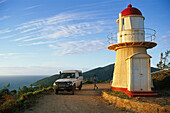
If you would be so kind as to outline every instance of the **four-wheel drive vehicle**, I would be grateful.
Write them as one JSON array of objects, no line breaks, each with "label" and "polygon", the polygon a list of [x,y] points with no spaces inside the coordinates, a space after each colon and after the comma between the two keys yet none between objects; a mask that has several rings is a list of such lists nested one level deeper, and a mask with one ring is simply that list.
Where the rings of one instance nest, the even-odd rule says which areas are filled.
[{"label": "four-wheel drive vehicle", "polygon": [[73,95],[76,88],[79,88],[80,91],[82,87],[82,84],[83,78],[82,71],[78,70],[65,70],[61,72],[60,75],[59,79],[57,80],[53,83],[54,89],[55,94],[58,94],[58,91],[63,91],[65,90],[70,92],[71,91]]}]

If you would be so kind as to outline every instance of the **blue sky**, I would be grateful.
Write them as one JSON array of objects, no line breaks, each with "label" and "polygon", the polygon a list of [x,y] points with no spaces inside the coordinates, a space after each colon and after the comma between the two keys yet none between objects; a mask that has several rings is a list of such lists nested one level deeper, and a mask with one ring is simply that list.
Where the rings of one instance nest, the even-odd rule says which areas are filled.
[{"label": "blue sky", "polygon": [[126,8],[129,3],[140,10],[145,18],[145,27],[157,30],[156,31],[156,43],[159,45],[147,52],[152,56],[151,62],[153,67],[157,64],[160,58],[160,53],[164,52],[170,48],[169,43],[170,32],[169,25],[170,21],[169,8],[170,3],[169,0],[105,0],[35,0],[0,0],[0,75],[50,75],[56,73],[60,70],[67,69],[81,69],[85,71],[101,66],[104,66],[115,62],[116,52],[108,50],[107,47],[109,44],[107,41],[107,35],[112,32],[116,33],[117,31],[116,19],[121,11]]}]

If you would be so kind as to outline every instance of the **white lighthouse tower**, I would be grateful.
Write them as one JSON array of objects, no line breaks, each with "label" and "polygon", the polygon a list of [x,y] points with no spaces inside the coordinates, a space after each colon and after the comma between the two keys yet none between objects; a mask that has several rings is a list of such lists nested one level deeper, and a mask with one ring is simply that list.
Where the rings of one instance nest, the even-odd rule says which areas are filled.
[{"label": "white lighthouse tower", "polygon": [[141,96],[145,97],[149,97],[158,96],[151,89],[151,79],[150,60],[151,56],[147,54],[147,49],[150,49],[158,45],[154,42],[153,42],[155,34],[151,35],[151,40],[147,42],[145,38],[146,36],[144,25],[144,21],[145,19],[141,12],[136,8],[132,7],[130,3],[127,8],[122,11],[119,15],[119,17],[116,22],[117,22],[118,27],[117,40],[118,41],[116,44],[112,44],[108,46],[108,49],[111,50],[117,51],[113,77],[113,80],[111,88],[112,90],[117,91],[125,92],[129,97]]}]

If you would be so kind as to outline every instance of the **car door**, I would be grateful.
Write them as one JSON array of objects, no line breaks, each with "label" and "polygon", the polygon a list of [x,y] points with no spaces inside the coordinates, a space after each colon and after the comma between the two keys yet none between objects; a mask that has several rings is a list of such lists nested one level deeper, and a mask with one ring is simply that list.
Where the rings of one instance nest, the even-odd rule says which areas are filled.
[{"label": "car door", "polygon": [[78,73],[77,72],[75,73],[76,77],[76,86],[77,88],[80,84],[80,78]]}]

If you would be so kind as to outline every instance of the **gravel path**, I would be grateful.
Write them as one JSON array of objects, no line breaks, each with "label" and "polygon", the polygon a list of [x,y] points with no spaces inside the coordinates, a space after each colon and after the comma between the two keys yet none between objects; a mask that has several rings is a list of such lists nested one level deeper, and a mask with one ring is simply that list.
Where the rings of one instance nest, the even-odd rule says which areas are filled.
[{"label": "gravel path", "polygon": [[103,84],[97,84],[99,88],[98,90],[93,90],[93,84],[89,84],[83,85],[83,87],[81,91],[77,90],[75,91],[75,95],[71,95],[71,93],[69,92],[59,92],[59,94],[57,95],[53,94],[49,95],[46,95],[40,98],[34,107],[32,107],[24,111],[26,112],[23,113],[121,113],[125,111],[122,111],[113,107],[113,106],[106,104],[101,97],[101,92],[102,90],[110,88],[110,84],[106,83],[101,83]]}]

